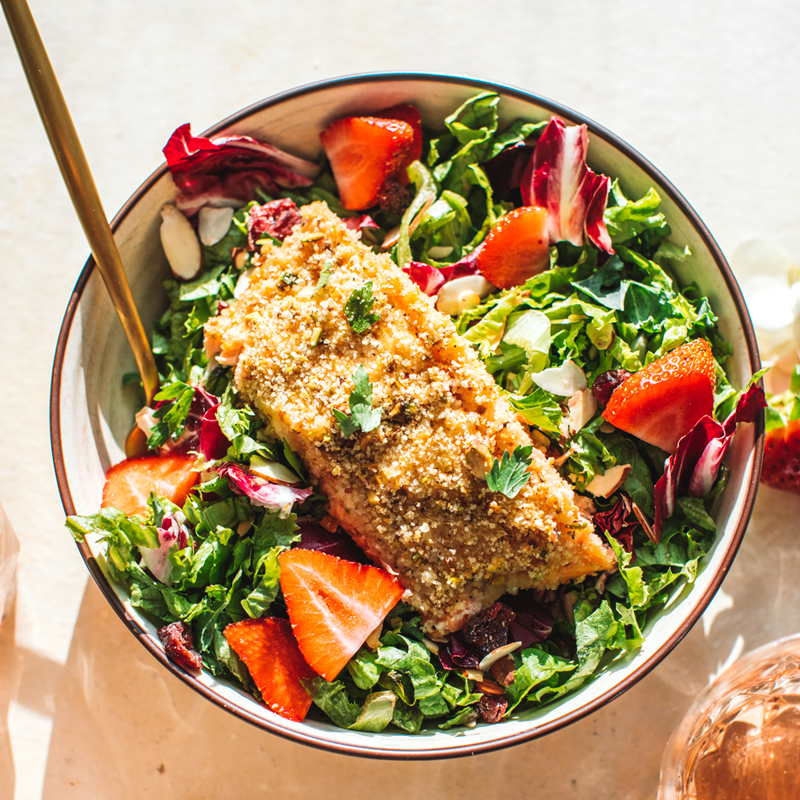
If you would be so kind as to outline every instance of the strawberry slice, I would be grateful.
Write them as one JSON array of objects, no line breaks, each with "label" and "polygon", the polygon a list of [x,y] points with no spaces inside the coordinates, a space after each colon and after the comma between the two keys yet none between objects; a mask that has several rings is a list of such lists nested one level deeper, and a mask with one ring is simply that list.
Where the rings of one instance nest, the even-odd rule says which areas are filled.
[{"label": "strawberry slice", "polygon": [[364,210],[375,205],[385,182],[397,175],[412,147],[414,139],[414,130],[410,124],[400,120],[371,117],[347,117],[332,124],[319,135],[331,165],[342,203],[348,210]]},{"label": "strawberry slice", "polygon": [[404,183],[408,181],[405,170],[412,161],[421,159],[423,149],[421,118],[419,111],[411,104],[398,104],[382,110],[374,114],[374,117],[399,120],[406,122],[413,128],[414,138],[409,151],[399,170],[398,179]]},{"label": "strawberry slice", "polygon": [[800,493],[800,420],[790,420],[785,426],[771,430],[766,433],[764,458],[761,476],[761,482],[778,489]]},{"label": "strawberry slice", "polygon": [[287,719],[299,722],[303,720],[312,704],[312,699],[304,687],[303,681],[312,679],[317,676],[303,657],[294,638],[289,621],[281,618],[248,618],[228,625],[224,630],[224,635],[229,645],[245,664],[265,703],[272,711]]},{"label": "strawberry slice", "polygon": [[295,548],[278,556],[281,569],[280,582],[294,634],[301,651],[312,668],[328,681],[333,680],[400,598],[404,589],[393,576],[377,567],[354,563],[321,552]]},{"label": "strawberry slice", "polygon": [[678,442],[703,416],[712,416],[715,386],[715,370],[711,347],[705,339],[697,339],[678,347],[632,375],[614,391],[602,416],[614,426],[670,453],[674,453]]},{"label": "strawberry slice", "polygon": [[138,514],[145,516],[149,513],[147,502],[151,492],[164,497],[179,506],[183,505],[191,488],[199,481],[199,473],[191,470],[196,460],[193,456],[177,453],[150,455],[125,459],[108,470],[102,496],[101,507],[114,506],[129,515]]},{"label": "strawberry slice", "polygon": [[502,217],[489,232],[477,256],[477,266],[484,278],[497,287],[505,289],[522,284],[529,278],[549,268],[549,238],[547,232],[548,213],[546,209],[536,206],[524,206],[513,210]]}]

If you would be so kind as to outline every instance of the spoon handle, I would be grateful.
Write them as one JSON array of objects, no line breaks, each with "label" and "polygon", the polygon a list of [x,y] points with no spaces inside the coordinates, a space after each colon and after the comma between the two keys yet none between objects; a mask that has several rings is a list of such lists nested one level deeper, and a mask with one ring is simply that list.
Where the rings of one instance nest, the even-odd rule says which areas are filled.
[{"label": "spoon handle", "polygon": [[30,10],[25,0],[0,0],[36,105],[70,196],[133,353],[142,380],[148,405],[158,390],[158,373],[142,323],[134,303],[125,271],[90,170],[68,109]]}]

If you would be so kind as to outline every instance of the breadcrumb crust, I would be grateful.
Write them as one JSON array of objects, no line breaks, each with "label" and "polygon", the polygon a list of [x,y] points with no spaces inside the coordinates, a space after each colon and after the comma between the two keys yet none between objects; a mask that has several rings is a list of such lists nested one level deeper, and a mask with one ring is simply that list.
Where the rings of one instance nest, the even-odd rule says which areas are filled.
[{"label": "breadcrumb crust", "polygon": [[[577,507],[572,490],[536,448],[528,482],[513,499],[489,490],[483,477],[493,458],[532,442],[527,427],[519,421],[473,350],[457,334],[453,325],[386,255],[376,255],[321,202],[301,208],[303,221],[281,245],[264,244],[246,293],[206,325],[206,333],[220,351],[220,362],[235,364],[234,387],[303,459],[317,488],[329,497],[330,513],[371,557],[399,576],[408,593],[405,599],[420,612],[427,634],[439,637],[455,630],[506,592],[527,588],[552,589],[568,580],[613,567],[615,558]],[[361,364],[373,384],[373,408],[381,408],[381,423],[375,430],[345,438],[335,420],[333,408],[348,414],[353,372]],[[343,310],[352,292],[371,280],[378,320],[363,334],[353,332]],[[323,270],[331,273],[325,286],[317,288]]]}]

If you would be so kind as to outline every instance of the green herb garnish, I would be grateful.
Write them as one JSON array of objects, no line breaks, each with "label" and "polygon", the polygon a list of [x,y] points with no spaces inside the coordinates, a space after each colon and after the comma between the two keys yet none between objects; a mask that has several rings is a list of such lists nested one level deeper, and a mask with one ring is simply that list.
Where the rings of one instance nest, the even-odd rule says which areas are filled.
[{"label": "green herb garnish", "polygon": [[349,437],[360,430],[365,433],[373,430],[380,424],[381,416],[381,409],[372,409],[372,402],[373,388],[367,372],[361,364],[352,375],[354,388],[349,397],[349,406],[351,410],[351,415],[347,415],[337,409],[333,409],[333,413],[340,428],[345,437]]},{"label": "green herb garnish", "polygon": [[330,277],[333,272],[334,264],[334,260],[330,260],[324,263],[317,283],[314,290],[313,295],[317,294],[320,290],[326,286]]},{"label": "green herb garnish", "polygon": [[486,482],[490,490],[494,492],[499,492],[510,498],[515,497],[529,479],[528,467],[531,463],[532,446],[517,446],[511,454],[506,450],[499,462],[495,457],[491,468],[486,477]]},{"label": "green herb garnish", "polygon": [[369,281],[362,286],[352,292],[346,301],[344,309],[347,320],[354,332],[359,334],[363,333],[374,323],[380,319],[380,315],[371,311],[375,300],[372,291],[372,282]]}]

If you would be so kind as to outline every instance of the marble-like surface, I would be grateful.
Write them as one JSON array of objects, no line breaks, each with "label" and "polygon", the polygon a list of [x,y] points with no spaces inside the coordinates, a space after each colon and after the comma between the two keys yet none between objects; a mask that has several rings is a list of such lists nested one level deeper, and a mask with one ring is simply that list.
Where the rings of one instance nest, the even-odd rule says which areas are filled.
[{"label": "marble-like surface", "polygon": [[[442,798],[526,797],[631,800],[654,797],[661,751],[674,725],[711,674],[742,651],[800,628],[800,498],[762,489],[741,553],[706,616],[656,671],[603,710],[548,738],[498,753],[454,761],[406,764],[359,760],[310,750],[253,729],[201,699],[158,666],[103,603],[65,529],[49,451],[48,398],[53,351],[63,311],[88,250],[42,129],[9,36],[0,24],[0,209],[1,339],[0,498],[22,542],[18,601],[0,631],[0,800],[140,798],[233,798],[248,795],[287,798],[399,798],[423,793]],[[800,97],[800,6],[790,0],[654,4],[635,2],[510,0],[501,6],[468,0],[385,2],[301,0],[294,4],[135,0],[34,0],[31,5],[74,118],[109,217],[161,160],[160,149],[175,126],[190,120],[197,131],[260,98],[310,81],[362,71],[403,70],[463,73],[519,86],[574,107],[622,136],[654,162],[687,196],[728,254],[743,239],[757,235],[778,244],[800,261]]]}]

